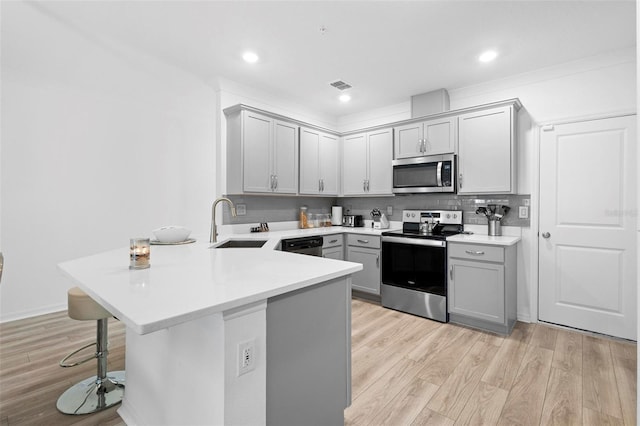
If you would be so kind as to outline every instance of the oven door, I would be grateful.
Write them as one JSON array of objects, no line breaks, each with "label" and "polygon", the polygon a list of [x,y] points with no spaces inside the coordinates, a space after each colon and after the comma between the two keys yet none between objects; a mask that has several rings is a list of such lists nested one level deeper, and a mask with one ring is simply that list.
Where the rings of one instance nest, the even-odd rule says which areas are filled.
[{"label": "oven door", "polygon": [[383,237],[382,244],[382,282],[386,284],[439,295],[446,296],[447,283],[446,270],[446,245],[445,241],[398,237]]}]

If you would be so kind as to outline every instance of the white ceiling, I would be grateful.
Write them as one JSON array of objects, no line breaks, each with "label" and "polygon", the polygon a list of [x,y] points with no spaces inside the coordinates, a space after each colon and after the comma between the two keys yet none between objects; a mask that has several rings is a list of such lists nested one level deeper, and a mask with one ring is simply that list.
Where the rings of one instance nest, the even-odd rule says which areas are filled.
[{"label": "white ceiling", "polygon": [[[403,102],[413,95],[441,88],[454,89],[611,51],[635,46],[635,1],[370,1],[257,1],[177,1],[99,1],[43,2],[37,6],[77,29],[147,53],[184,70],[211,84],[221,77],[263,90],[307,106],[320,113],[339,116]],[[351,103],[342,105],[336,100],[340,92],[328,84],[336,79],[341,79],[353,85]],[[492,64],[480,64],[475,58],[486,48],[496,48],[501,54]],[[240,55],[246,48],[256,51],[262,59],[255,65],[244,64]]]}]

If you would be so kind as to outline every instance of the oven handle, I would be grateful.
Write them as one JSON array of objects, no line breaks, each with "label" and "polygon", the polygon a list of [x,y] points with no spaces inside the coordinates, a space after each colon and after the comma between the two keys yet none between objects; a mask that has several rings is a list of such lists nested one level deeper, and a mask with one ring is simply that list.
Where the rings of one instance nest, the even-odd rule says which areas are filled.
[{"label": "oven handle", "polygon": [[415,245],[435,247],[446,247],[446,241],[414,238],[397,237],[389,236],[382,236],[382,242],[398,243],[400,244]]}]

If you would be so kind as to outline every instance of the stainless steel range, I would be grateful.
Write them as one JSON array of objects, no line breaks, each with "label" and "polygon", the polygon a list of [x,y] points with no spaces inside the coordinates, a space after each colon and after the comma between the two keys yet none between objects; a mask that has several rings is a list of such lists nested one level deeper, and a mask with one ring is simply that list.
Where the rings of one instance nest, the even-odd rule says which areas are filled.
[{"label": "stainless steel range", "polygon": [[443,322],[448,322],[447,301],[447,237],[463,232],[462,211],[422,210],[404,210],[403,215],[403,231],[391,231],[382,233],[382,272],[381,301],[383,306],[405,312]]}]

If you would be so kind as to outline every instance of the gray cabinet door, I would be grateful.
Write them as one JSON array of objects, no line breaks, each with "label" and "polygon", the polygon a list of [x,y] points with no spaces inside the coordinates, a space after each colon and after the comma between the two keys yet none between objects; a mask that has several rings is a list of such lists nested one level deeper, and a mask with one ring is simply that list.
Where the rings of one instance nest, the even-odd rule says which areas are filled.
[{"label": "gray cabinet door", "polygon": [[[367,161],[367,139],[366,134],[362,134],[352,135],[344,137],[343,142],[343,193],[345,196],[350,195],[360,195],[365,193],[366,189],[367,170],[368,166]],[[391,164],[391,159],[389,158],[389,164]]]},{"label": "gray cabinet door", "polygon": [[338,260],[344,260],[344,251],[343,246],[335,246],[337,247],[332,247],[323,249],[323,257]]},{"label": "gray cabinet door", "polygon": [[458,190],[459,194],[502,193],[515,193],[515,169],[516,165],[514,124],[515,118],[512,107],[509,106],[464,114],[459,116]]},{"label": "gray cabinet door", "polygon": [[468,261],[456,259],[449,259],[450,274],[449,281],[449,312],[453,314],[459,314],[474,318],[501,324],[505,323],[505,277],[504,265],[486,262]]},{"label": "gray cabinet door", "polygon": [[[367,134],[368,143],[367,148],[368,164],[366,193],[372,195],[377,195],[392,194],[392,163],[393,139],[391,129],[384,129],[376,132],[371,132]],[[351,161],[346,156],[344,161]]]},{"label": "gray cabinet door", "polygon": [[361,263],[363,266],[363,270],[355,273],[352,277],[352,286],[354,289],[378,295],[380,294],[380,249],[375,249],[349,246],[347,250],[347,260],[352,262]]},{"label": "gray cabinet door", "polygon": [[271,130],[272,120],[265,116],[249,112],[246,112],[244,116],[243,130],[244,146],[243,158],[244,164],[244,186],[243,190],[246,192],[271,192]]},{"label": "gray cabinet door", "polygon": [[276,120],[274,123],[273,148],[273,156],[272,165],[273,181],[272,186],[273,192],[279,193],[296,194],[298,189],[298,127],[293,124]]}]

